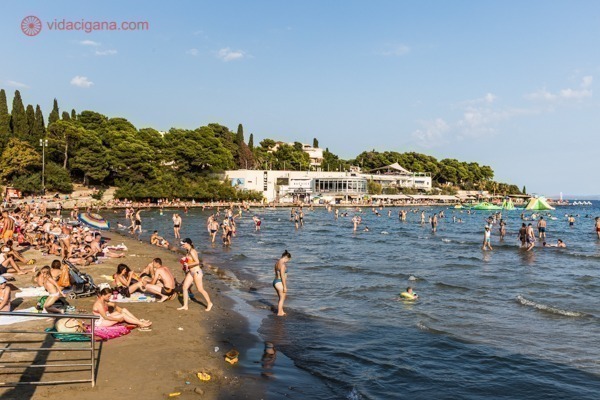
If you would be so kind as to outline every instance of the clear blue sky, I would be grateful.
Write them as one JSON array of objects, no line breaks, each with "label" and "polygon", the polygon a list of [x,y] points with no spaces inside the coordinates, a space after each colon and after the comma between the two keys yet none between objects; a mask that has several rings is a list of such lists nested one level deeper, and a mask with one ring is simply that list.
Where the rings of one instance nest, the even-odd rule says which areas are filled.
[{"label": "clear blue sky", "polygon": [[[26,103],[40,104],[47,115],[56,96],[62,109],[93,110],[112,117],[124,116],[137,126],[167,130],[171,127],[194,128],[214,121],[235,129],[242,122],[247,136],[254,132],[256,142],[264,138],[312,142],[313,137],[343,158],[352,158],[364,150],[418,151],[440,158],[455,158],[489,165],[496,171],[496,179],[527,186],[528,191],[548,195],[560,193],[600,194],[600,180],[594,175],[600,142],[600,110],[595,89],[600,78],[600,2],[596,1],[395,1],[146,1],[58,2],[36,1],[4,2],[0,16],[0,85],[10,96],[18,87]],[[51,31],[47,22],[62,21],[149,21],[148,31]],[[31,38],[21,33],[21,20],[30,14],[39,17],[44,24],[40,34]]]}]

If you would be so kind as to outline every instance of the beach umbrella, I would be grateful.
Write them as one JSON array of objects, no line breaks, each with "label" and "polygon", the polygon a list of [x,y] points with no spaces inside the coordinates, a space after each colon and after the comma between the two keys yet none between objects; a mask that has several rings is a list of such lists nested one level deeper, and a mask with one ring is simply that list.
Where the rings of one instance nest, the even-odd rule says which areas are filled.
[{"label": "beach umbrella", "polygon": [[87,212],[78,214],[78,220],[92,227],[97,229],[106,230],[110,228],[110,223],[104,219],[101,215],[93,213]]}]

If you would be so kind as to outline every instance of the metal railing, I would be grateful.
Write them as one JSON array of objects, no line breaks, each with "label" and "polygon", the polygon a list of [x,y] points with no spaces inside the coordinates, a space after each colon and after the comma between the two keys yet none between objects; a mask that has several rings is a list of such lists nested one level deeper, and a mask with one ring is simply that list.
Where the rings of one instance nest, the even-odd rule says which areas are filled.
[{"label": "metal railing", "polygon": [[[79,383],[90,383],[94,388],[96,379],[96,351],[95,320],[99,319],[99,316],[88,314],[62,314],[40,313],[6,312],[0,312],[0,319],[3,316],[22,316],[27,317],[50,318],[56,320],[64,318],[71,318],[79,320],[89,320],[91,328],[89,332],[72,333],[51,331],[52,332],[40,331],[35,331],[12,329],[0,329],[0,335],[7,334],[37,334],[46,335],[47,339],[55,337],[47,335],[77,335],[90,337],[90,347],[70,347],[62,346],[52,347],[54,340],[45,340],[40,348],[32,348],[26,347],[20,348],[8,347],[0,348],[0,371],[3,369],[18,369],[25,368],[25,370],[41,368],[73,368],[90,367],[90,379],[72,380],[42,381],[39,373],[40,381],[22,381],[26,371],[22,374],[21,381],[17,382],[0,382],[0,387],[8,387],[22,385],[45,385]],[[90,363],[65,363],[57,364],[45,362],[44,364],[35,364],[36,358],[28,364],[18,365],[14,363],[7,363],[2,361],[2,356],[8,352],[29,352],[36,353],[43,352],[47,355],[54,351],[65,352],[74,352],[81,351],[90,353],[89,359]],[[5,340],[1,338],[0,343],[6,343],[10,344],[12,340]],[[65,343],[85,343],[82,341],[64,342]],[[25,363],[30,361],[17,361],[17,363]],[[70,372],[68,369],[60,372]],[[46,343],[50,346],[44,347]]]}]

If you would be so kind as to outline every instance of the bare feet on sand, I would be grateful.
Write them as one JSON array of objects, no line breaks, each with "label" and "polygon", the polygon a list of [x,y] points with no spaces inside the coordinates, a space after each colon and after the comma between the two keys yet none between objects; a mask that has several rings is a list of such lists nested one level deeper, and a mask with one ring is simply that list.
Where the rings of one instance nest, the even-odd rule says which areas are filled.
[{"label": "bare feet on sand", "polygon": [[207,311],[207,312],[211,310],[213,306],[213,303],[212,303],[208,304],[208,305],[205,311]]},{"label": "bare feet on sand", "polygon": [[177,308],[177,310],[188,310],[188,307],[182,307],[184,306]]}]

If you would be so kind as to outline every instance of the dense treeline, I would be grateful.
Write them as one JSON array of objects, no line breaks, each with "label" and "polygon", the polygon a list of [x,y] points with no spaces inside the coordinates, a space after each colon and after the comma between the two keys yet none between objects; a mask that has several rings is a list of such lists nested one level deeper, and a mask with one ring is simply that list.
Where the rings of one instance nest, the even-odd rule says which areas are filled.
[{"label": "dense treeline", "polygon": [[[302,144],[285,145],[266,138],[255,147],[252,133],[246,143],[242,124],[235,133],[220,124],[211,124],[191,130],[173,128],[167,132],[159,132],[151,128],[138,129],[124,118],[110,118],[92,111],[78,113],[74,110],[61,112],[56,98],[46,126],[40,105],[25,107],[19,91],[15,92],[10,113],[4,89],[0,91],[0,180],[27,193],[39,193],[42,189],[42,151],[45,150],[45,186],[48,190],[69,193],[73,190],[73,182],[99,187],[118,186],[116,196],[122,198],[175,198],[205,200],[214,199],[259,199],[262,194],[254,192],[240,192],[218,179],[218,173],[228,169],[247,168],[263,168],[305,170],[310,168],[310,157],[302,149]],[[366,170],[397,162],[408,170],[430,172],[438,184],[482,189],[495,184],[492,180],[493,172],[490,167],[450,160],[438,161],[432,157],[416,153],[376,152],[363,152],[354,160],[343,160],[326,149],[324,153],[323,169],[346,170],[351,164],[361,166]],[[500,192],[512,192],[512,186],[494,188]],[[41,148],[40,139],[48,140],[47,147]],[[313,144],[319,144],[315,138]]]}]

